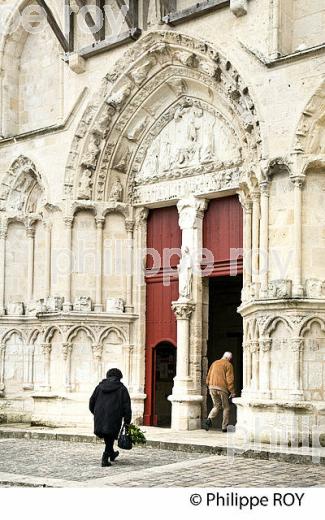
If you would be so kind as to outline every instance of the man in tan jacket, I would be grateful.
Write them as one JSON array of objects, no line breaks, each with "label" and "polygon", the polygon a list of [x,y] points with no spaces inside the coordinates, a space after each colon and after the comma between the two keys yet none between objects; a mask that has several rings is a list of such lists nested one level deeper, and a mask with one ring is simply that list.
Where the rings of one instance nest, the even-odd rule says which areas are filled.
[{"label": "man in tan jacket", "polygon": [[229,423],[230,409],[229,397],[235,397],[234,378],[234,373],[232,364],[230,362],[232,358],[232,352],[225,352],[222,358],[212,363],[208,372],[206,382],[209,388],[209,392],[213,402],[213,407],[208,416],[205,422],[205,428],[207,432],[212,424],[212,419],[216,417],[221,409],[222,407],[223,411],[222,431],[227,433],[227,428]]}]

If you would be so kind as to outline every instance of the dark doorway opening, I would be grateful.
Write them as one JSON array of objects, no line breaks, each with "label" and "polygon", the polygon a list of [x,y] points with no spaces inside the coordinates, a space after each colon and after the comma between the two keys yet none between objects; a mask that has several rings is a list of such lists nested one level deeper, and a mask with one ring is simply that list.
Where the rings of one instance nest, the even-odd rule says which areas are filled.
[{"label": "dark doorway opening", "polygon": [[[208,362],[209,368],[213,361],[221,358],[225,351],[230,351],[233,355],[233,362],[235,378],[235,384],[236,396],[240,396],[243,385],[243,355],[242,346],[243,334],[242,317],[238,314],[237,309],[241,303],[242,275],[230,276],[213,277],[209,279],[209,317],[208,340]],[[231,413],[230,424],[235,425],[237,417],[235,405],[231,405]],[[212,402],[209,395],[207,405],[209,413],[212,407]],[[221,427],[221,413],[215,423],[217,427]]]},{"label": "dark doorway opening", "polygon": [[159,344],[154,350],[154,359],[153,368],[154,372],[153,376],[154,386],[153,413],[153,425],[161,427],[171,427],[171,403],[167,398],[172,392],[174,378],[176,374],[176,348],[170,343],[165,342]]}]

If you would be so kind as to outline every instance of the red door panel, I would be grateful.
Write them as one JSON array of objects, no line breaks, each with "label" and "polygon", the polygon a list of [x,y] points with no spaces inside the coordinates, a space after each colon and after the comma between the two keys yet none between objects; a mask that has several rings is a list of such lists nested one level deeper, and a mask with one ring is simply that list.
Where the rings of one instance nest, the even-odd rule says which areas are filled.
[{"label": "red door panel", "polygon": [[[169,254],[167,250],[173,248],[180,252],[181,244],[181,231],[178,224],[178,212],[176,206],[156,209],[149,212],[147,227],[147,248],[153,250],[157,262],[153,262],[153,255],[148,255],[147,260],[146,285],[146,339],[145,392],[147,396],[145,403],[144,424],[149,425],[154,424],[154,412],[155,408],[154,397],[154,356],[153,350],[157,344],[166,341],[176,346],[176,319],[171,307],[171,302],[178,298],[178,281],[176,267],[179,261],[179,254]],[[154,267],[154,272],[150,271]]]},{"label": "red door panel", "polygon": [[[243,212],[237,195],[233,196],[210,200],[203,222],[203,247],[211,251],[214,258],[213,264],[209,266],[209,276],[222,276],[229,275],[231,270],[231,257],[233,256],[232,249],[242,249],[243,245]],[[242,273],[243,267],[242,254],[236,259],[238,274]],[[207,266],[207,262],[203,262],[203,267]]]}]

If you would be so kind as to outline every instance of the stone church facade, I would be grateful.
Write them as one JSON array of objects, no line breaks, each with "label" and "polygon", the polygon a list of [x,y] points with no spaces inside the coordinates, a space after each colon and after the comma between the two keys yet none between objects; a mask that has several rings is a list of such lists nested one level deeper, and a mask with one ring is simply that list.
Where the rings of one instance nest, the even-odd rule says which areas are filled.
[{"label": "stone church facade", "polygon": [[[237,403],[237,432],[259,441],[292,443],[312,440],[325,432],[325,129],[324,45],[321,22],[325,15],[323,1],[279,0],[221,0],[195,5],[188,1],[132,2],[133,18],[123,22],[121,39],[105,34],[94,44],[92,34],[76,25],[73,42],[67,50],[59,39],[66,21],[61,1],[49,0],[45,3],[58,25],[45,24],[45,30],[29,32],[21,21],[23,9],[37,2],[1,1],[2,32],[1,37],[0,241],[0,421],[58,425],[91,424],[87,406],[90,391],[111,366],[119,366],[130,391],[135,422],[159,425],[159,414],[171,416],[171,426],[178,430],[199,429],[208,404],[205,380],[208,365],[218,351],[212,346],[215,336],[224,350],[232,350],[236,342],[238,394]],[[160,228],[164,244],[168,248],[170,228],[161,222],[174,211],[181,254],[172,269],[177,287],[160,298],[158,291],[150,304],[148,273],[145,268],[145,247],[157,242]],[[240,289],[239,305],[229,302],[225,336],[211,328],[220,288],[213,294],[213,278],[222,278],[225,297],[230,293],[231,265],[241,266],[236,274]],[[201,251],[209,234],[218,251],[224,247],[222,236],[238,234],[239,238],[209,275],[202,275]],[[232,199],[227,215],[214,222],[221,230],[218,240],[206,224],[209,207]],[[171,317],[148,323],[148,319],[166,304]],[[83,2],[71,2],[70,18],[78,19]],[[241,213],[231,230],[232,208],[238,203]],[[147,330],[160,330],[150,348]],[[105,37],[111,44],[101,49]],[[174,332],[163,334],[169,325]]]}]

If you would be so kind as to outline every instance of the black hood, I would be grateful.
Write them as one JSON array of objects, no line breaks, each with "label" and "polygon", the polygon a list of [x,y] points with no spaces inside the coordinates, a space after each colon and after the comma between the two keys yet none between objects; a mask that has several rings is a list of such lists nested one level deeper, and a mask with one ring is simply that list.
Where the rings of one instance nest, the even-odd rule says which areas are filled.
[{"label": "black hood", "polygon": [[123,385],[120,381],[114,378],[110,378],[108,379],[103,379],[99,385],[100,389],[105,393],[111,393],[116,391],[122,387]]}]

